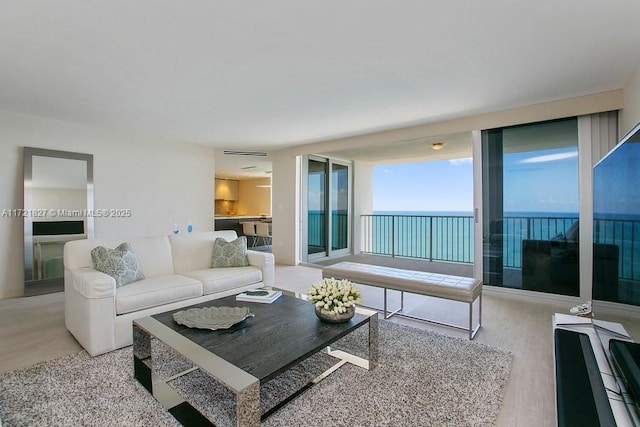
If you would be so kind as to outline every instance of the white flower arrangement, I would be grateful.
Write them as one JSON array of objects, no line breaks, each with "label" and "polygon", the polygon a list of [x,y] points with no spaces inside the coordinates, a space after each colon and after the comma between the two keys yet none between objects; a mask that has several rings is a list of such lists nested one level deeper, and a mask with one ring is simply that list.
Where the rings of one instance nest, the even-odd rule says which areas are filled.
[{"label": "white flower arrangement", "polygon": [[313,285],[309,289],[307,293],[308,299],[319,309],[336,313],[343,313],[356,304],[361,302],[361,294],[359,288],[352,282],[348,280],[340,280],[333,278],[325,278],[320,282]]}]

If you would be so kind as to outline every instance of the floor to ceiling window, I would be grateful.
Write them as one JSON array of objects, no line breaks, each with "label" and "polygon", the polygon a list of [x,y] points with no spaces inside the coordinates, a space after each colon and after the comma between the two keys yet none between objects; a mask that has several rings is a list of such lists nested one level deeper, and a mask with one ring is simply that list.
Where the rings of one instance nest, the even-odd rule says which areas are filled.
[{"label": "floor to ceiling window", "polygon": [[350,246],[351,215],[350,208],[351,199],[350,190],[350,167],[348,163],[316,156],[308,156],[306,163],[306,190],[307,246],[306,259],[310,259],[348,253]]},{"label": "floor to ceiling window", "polygon": [[483,279],[485,284],[496,286],[575,296],[579,295],[579,266],[578,215],[579,205],[578,172],[578,139],[577,118],[572,118],[482,131],[483,215]]},{"label": "floor to ceiling window", "polygon": [[327,251],[326,214],[326,189],[327,173],[326,169],[327,163],[321,159],[308,158],[307,188],[307,247],[308,255],[320,254],[321,256],[325,256]]},{"label": "floor to ceiling window", "polygon": [[331,200],[330,204],[331,214],[331,229],[332,233],[330,241],[332,251],[342,250],[348,248],[349,212],[349,170],[348,165],[331,162]]}]

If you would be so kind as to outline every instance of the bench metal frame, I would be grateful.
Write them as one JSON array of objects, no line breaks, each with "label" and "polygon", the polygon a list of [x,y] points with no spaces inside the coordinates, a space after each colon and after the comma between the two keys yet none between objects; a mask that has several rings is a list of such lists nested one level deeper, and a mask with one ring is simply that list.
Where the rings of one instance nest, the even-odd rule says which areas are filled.
[{"label": "bench metal frame", "polygon": [[[417,287],[406,287],[400,284],[393,284],[391,273],[399,271],[412,273],[411,270],[384,267],[380,267],[381,273],[363,272],[360,267],[364,264],[344,262],[344,266],[340,267],[342,263],[338,263],[333,271],[331,266],[322,269],[322,278],[333,277],[340,279],[345,279],[365,285],[384,289],[384,305],[382,310],[378,307],[368,306],[378,311],[382,311],[385,319],[388,319],[395,315],[412,319],[419,320],[438,325],[445,326],[467,331],[471,341],[482,326],[482,282],[480,281],[474,286],[469,289],[470,294],[466,293],[460,295],[438,292],[438,288],[446,289],[448,285],[426,280],[408,280],[412,283],[421,284],[428,284],[432,289]],[[468,326],[462,326],[427,318],[420,317],[404,313],[404,292],[464,303],[468,304]],[[400,291],[400,307],[390,311],[388,300],[388,290]],[[477,326],[473,327],[473,304],[479,299],[478,322]],[[459,279],[463,279],[462,277],[432,273],[434,276]],[[354,264],[353,268],[349,268],[349,264]],[[477,293],[475,286],[480,286]]]},{"label": "bench metal frame", "polygon": [[[474,301],[470,302],[463,301],[426,294],[416,293],[406,291],[392,288],[383,287],[384,293],[384,305],[382,309],[378,307],[366,306],[365,307],[374,309],[383,312],[384,319],[388,319],[395,315],[406,318],[423,321],[429,323],[454,328],[468,332],[470,341],[474,338],[481,326],[482,310],[482,293],[479,294]],[[419,295],[450,300],[468,304],[469,308],[469,317],[468,326],[462,326],[431,319],[408,314],[403,312],[404,308],[404,292],[411,293],[415,295]],[[389,310],[388,297],[388,290],[391,290],[400,292],[400,306],[392,311]],[[477,299],[479,301],[478,316],[478,323],[474,328],[473,323],[473,305]],[[364,285],[381,288],[381,286],[362,283]]]}]

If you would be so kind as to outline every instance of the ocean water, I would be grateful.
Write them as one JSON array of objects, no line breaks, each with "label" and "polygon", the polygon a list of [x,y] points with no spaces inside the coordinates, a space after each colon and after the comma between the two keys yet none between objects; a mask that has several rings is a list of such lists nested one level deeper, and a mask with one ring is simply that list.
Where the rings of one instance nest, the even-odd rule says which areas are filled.
[{"label": "ocean water", "polygon": [[[432,260],[472,263],[474,258],[473,246],[474,230],[474,220],[471,212],[451,211],[375,211],[373,217],[364,217],[365,237],[365,250],[372,253],[396,256],[422,258]],[[565,233],[577,219],[577,214],[545,212],[512,212],[505,214],[502,222],[495,225],[491,232],[493,236],[486,235],[485,241],[499,236],[503,239],[504,259],[505,267],[521,268],[521,243],[523,239],[532,239],[547,240]]]}]

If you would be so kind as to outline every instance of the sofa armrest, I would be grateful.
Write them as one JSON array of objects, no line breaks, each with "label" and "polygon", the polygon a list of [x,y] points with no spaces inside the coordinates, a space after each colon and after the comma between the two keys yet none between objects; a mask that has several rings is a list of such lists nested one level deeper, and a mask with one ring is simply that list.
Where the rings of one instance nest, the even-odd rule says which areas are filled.
[{"label": "sofa armrest", "polygon": [[271,266],[275,265],[274,257],[272,253],[256,251],[252,250],[247,250],[246,254],[250,265],[260,267]]},{"label": "sofa armrest", "polygon": [[67,279],[71,282],[66,285],[70,285],[80,294],[86,298],[113,298],[116,294],[116,283],[114,278],[106,274],[91,268],[86,267],[73,271],[67,270]]},{"label": "sofa armrest", "polygon": [[107,352],[115,349],[115,321],[116,317],[115,304],[116,291],[115,282],[113,278],[90,267],[86,267],[75,270],[65,270],[65,324],[67,328],[83,347],[93,356]]},{"label": "sofa armrest", "polygon": [[275,260],[274,255],[270,253],[248,250],[247,252],[247,256],[249,263],[249,265],[257,267],[261,269],[263,278],[262,280],[265,286],[273,286],[275,282]]}]

